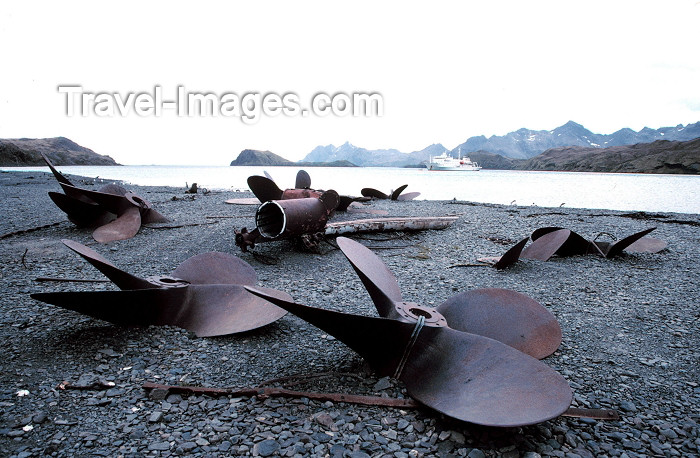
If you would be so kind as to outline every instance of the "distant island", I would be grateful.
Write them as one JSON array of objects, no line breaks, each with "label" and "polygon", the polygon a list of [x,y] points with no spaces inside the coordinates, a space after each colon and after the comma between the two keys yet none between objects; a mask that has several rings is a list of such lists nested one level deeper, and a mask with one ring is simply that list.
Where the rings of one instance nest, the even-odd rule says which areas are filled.
[{"label": "distant island", "polygon": [[550,131],[535,131],[527,129],[520,129],[502,136],[480,136],[472,137],[451,151],[440,144],[433,144],[421,150],[407,153],[392,149],[370,150],[347,143],[340,146],[329,145],[316,147],[300,161],[292,162],[268,151],[244,150],[231,165],[283,165],[306,166],[318,165],[392,167],[420,167],[432,157],[447,152],[454,157],[467,156],[481,165],[484,169],[519,170],[548,170],[610,172],[700,174],[700,146],[696,140],[700,139],[700,123],[655,129],[643,128],[639,132],[626,128],[611,134],[595,134],[572,120]]},{"label": "distant island", "polygon": [[269,151],[265,151],[244,149],[235,160],[230,163],[230,166],[295,166],[314,167],[318,166],[329,167],[357,167],[350,162],[345,160],[325,162],[311,162],[305,161],[293,162]]},{"label": "distant island", "polygon": [[55,165],[84,165],[115,166],[119,165],[109,156],[98,154],[64,137],[54,137],[56,138],[32,139],[27,138],[13,139],[0,139],[0,166],[41,166],[46,165],[40,154],[44,153]]}]

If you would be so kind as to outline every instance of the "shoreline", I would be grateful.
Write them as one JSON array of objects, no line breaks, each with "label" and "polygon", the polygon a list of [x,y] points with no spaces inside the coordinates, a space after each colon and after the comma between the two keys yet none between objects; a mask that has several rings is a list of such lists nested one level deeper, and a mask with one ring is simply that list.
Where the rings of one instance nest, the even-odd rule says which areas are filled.
[{"label": "shoreline", "polygon": [[[183,260],[209,250],[237,255],[256,269],[259,285],[284,291],[303,304],[372,316],[376,313],[361,283],[341,253],[324,244],[321,255],[299,251],[290,241],[259,244],[252,253],[241,253],[233,243],[233,229],[253,225],[254,206],[226,205],[225,199],[252,195],[228,191],[187,196],[183,188],[126,186],[149,200],[158,211],[184,226],[171,229],[143,228],[134,238],[105,245],[94,243],[89,232],[72,226],[45,193],[61,189],[50,174],[0,173],[0,193],[5,203],[0,234],[53,223],[60,224],[0,239],[3,297],[0,315],[4,359],[0,373],[0,454],[7,456],[139,455],[144,456],[209,456],[254,455],[321,456],[338,452],[347,456],[497,456],[698,455],[700,399],[697,300],[700,295],[700,215],[687,213],[646,213],[652,220],[630,217],[626,211],[488,204],[443,201],[373,202],[369,207],[388,211],[390,216],[460,216],[448,230],[370,235],[355,239],[371,248],[396,276],[405,299],[433,307],[455,294],[478,288],[507,288],[526,294],[544,305],[557,317],[563,332],[563,345],[544,362],[564,376],[574,391],[574,407],[618,409],[620,421],[599,421],[560,417],[537,425],[502,430],[480,427],[446,418],[429,409],[403,410],[307,400],[237,398],[172,395],[164,400],[152,399],[140,386],[147,382],[223,387],[255,386],[264,380],[301,373],[347,373],[304,382],[302,390],[405,397],[402,384],[366,373],[362,360],[346,346],[290,314],[261,329],[225,337],[201,338],[176,327],[124,328],[32,300],[30,292],[113,289],[110,284],[36,283],[37,276],[103,278],[99,273],[59,242],[66,238],[86,244],[123,269],[140,276],[170,273]],[[567,227],[589,238],[602,231],[619,237],[657,225],[651,235],[668,241],[668,249],[658,254],[635,254],[609,260],[591,256],[520,262],[503,273],[487,267],[454,267],[484,256],[498,256],[539,226]],[[56,390],[57,384],[99,381],[114,382],[114,388],[102,390]],[[373,217],[356,214],[338,216],[344,220]],[[81,187],[95,179],[71,177]]]},{"label": "shoreline", "polygon": [[[700,192],[700,181],[681,175],[625,174],[562,172],[481,171],[476,173],[447,172],[443,175],[412,171],[408,169],[397,169],[397,175],[387,178],[385,168],[353,168],[349,175],[338,174],[335,168],[326,169],[323,173],[314,173],[312,186],[318,189],[334,189],[344,195],[360,195],[360,187],[373,187],[387,192],[400,184],[409,184],[407,192],[421,191],[417,200],[433,202],[456,200],[493,204],[513,207],[591,209],[634,212],[700,214],[700,206],[694,196]],[[250,175],[263,173],[264,167],[189,167],[175,166],[169,167],[157,166],[149,172],[148,167],[128,166],[124,173],[118,174],[121,178],[99,178],[112,168],[97,167],[89,171],[102,183],[116,181],[123,183],[144,183],[136,186],[168,187],[175,183],[184,187],[186,183],[198,182],[199,187],[219,192],[244,191],[248,188],[246,180]],[[296,169],[287,167],[265,168],[274,175],[281,188],[293,185]],[[45,167],[38,167],[28,172],[13,171],[4,173],[49,173]],[[74,175],[76,168],[60,168],[66,174]],[[83,181],[92,182],[95,178],[85,178],[78,174]]]}]

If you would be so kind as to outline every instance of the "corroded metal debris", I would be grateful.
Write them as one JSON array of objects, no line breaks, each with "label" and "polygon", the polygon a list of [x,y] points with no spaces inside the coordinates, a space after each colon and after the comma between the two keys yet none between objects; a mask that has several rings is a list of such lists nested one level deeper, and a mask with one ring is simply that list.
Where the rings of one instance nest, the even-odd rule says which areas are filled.
[{"label": "corroded metal debris", "polygon": [[376,189],[372,188],[364,188],[361,190],[361,194],[366,197],[378,199],[389,200],[396,200],[403,201],[412,200],[419,196],[421,192],[413,192],[402,194],[402,192],[406,189],[408,185],[403,185],[395,190],[390,191],[390,193],[386,194]]},{"label": "corroded metal debris", "polygon": [[[64,244],[85,259],[118,286],[121,291],[92,291],[37,293],[30,295],[35,299],[109,322],[122,325],[173,325],[192,331],[201,337],[231,334],[250,330],[272,323],[286,314],[284,310],[259,297],[254,296],[244,289],[244,285],[255,285],[257,277],[252,267],[244,261],[229,254],[214,252],[205,253],[187,259],[169,275],[141,278],[120,269],[92,249],[74,241],[63,240]],[[285,293],[270,289],[263,289],[269,296],[284,300],[292,299]]]},{"label": "corroded metal debris", "polygon": [[435,217],[405,217],[362,219],[327,223],[337,193],[328,190],[320,199],[309,198],[292,200],[269,201],[261,205],[256,212],[256,228],[249,232],[245,227],[235,233],[235,244],[244,252],[262,242],[301,237],[304,245],[311,250],[325,236],[330,236],[354,233],[361,233],[399,231],[415,231],[433,229],[443,229],[451,225],[458,218],[453,216]]},{"label": "corroded metal debris", "polygon": [[167,218],[155,210],[148,201],[118,185],[114,184],[105,185],[98,191],[92,191],[74,186],[65,176],[58,172],[48,158],[42,153],[43,158],[65,193],[48,192],[53,202],[63,211],[67,214],[69,220],[80,227],[96,227],[93,233],[93,238],[100,243],[104,243],[131,238],[137,233],[142,224],[168,222]]},{"label": "corroded metal debris", "polygon": [[[607,258],[611,258],[619,255],[624,252],[631,253],[657,253],[668,247],[665,241],[655,238],[645,236],[656,228],[651,228],[638,232],[616,241],[611,242],[598,240],[601,236],[607,235],[614,239],[610,234],[602,233],[592,240],[588,240],[575,232],[568,229],[557,227],[545,227],[534,230],[529,238],[525,238],[511,248],[501,258],[481,258],[485,262],[491,262],[495,268],[502,269],[507,268],[521,258],[545,261],[556,255],[562,257],[590,254],[594,254]],[[532,243],[526,245],[531,239]]]},{"label": "corroded metal debris", "polygon": [[322,231],[330,216],[337,207],[339,202],[339,196],[334,190],[324,191],[319,197],[312,197],[282,200],[273,200],[267,201],[260,205],[256,212],[256,228],[249,232],[244,226],[240,231],[235,231],[235,243],[244,252],[261,242],[285,239]]},{"label": "corroded metal debris", "polygon": [[410,395],[423,404],[454,418],[483,425],[507,427],[538,423],[564,414],[571,402],[572,394],[566,379],[537,359],[552,353],[561,343],[561,330],[554,316],[537,302],[522,294],[502,289],[483,289],[465,292],[451,298],[436,308],[427,307],[403,300],[396,279],[383,262],[366,247],[349,239],[341,237],[336,240],[367,289],[381,317],[369,317],[311,307],[272,297],[262,290],[247,287],[252,293],[265,298],[334,336],[356,351],[382,376],[390,375],[404,382]]}]

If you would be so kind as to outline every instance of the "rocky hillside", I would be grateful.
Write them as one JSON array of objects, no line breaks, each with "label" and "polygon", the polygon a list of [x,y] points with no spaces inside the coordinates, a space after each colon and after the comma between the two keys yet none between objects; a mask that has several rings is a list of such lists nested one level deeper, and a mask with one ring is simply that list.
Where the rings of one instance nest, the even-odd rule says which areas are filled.
[{"label": "rocky hillside", "polygon": [[95,165],[104,166],[119,165],[111,157],[98,154],[64,137],[36,139],[23,138],[19,139],[0,139],[0,166],[41,166],[45,165],[40,153],[44,153],[55,165]]},{"label": "rocky hillside", "polygon": [[241,152],[237,158],[230,163],[230,166],[277,166],[292,165],[295,163],[269,151],[265,151],[246,149]]},{"label": "rocky hillside", "polygon": [[596,148],[575,146],[555,148],[550,149],[539,155],[524,162],[516,167],[525,170],[551,170],[597,172],[616,172],[700,174],[700,137],[690,141],[675,141],[661,140],[648,143],[640,143],[632,145],[603,148]]}]

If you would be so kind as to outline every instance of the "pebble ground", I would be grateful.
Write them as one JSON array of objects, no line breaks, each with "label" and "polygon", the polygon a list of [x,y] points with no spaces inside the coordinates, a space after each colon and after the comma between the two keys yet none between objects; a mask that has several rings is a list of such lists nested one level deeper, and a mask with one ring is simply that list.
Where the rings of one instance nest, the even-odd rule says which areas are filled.
[{"label": "pebble ground", "polygon": [[[140,276],[170,273],[181,261],[205,251],[234,253],[256,268],[260,285],[286,291],[300,303],[369,315],[376,313],[368,295],[343,255],[329,243],[322,243],[320,253],[304,252],[287,240],[260,245],[251,253],[241,253],[233,243],[233,229],[253,225],[254,206],[226,205],[225,199],[250,196],[233,190],[185,196],[184,189],[131,187],[181,228],[142,228],[135,238],[106,245],[95,244],[89,232],[71,225],[45,194],[60,188],[51,175],[42,173],[4,172],[0,174],[1,202],[0,235],[46,226],[0,238],[0,334],[0,457],[324,456],[341,457],[493,456],[514,457],[668,456],[700,456],[700,350],[697,337],[700,332],[700,215],[491,205],[449,201],[375,202],[368,207],[387,210],[392,216],[460,216],[451,228],[439,231],[369,235],[355,239],[373,248],[397,277],[405,299],[435,307],[453,294],[481,287],[509,288],[527,294],[544,305],[558,318],[564,334],[560,349],[544,361],[565,376],[574,392],[574,407],[618,409],[620,421],[601,421],[561,417],[537,425],[504,429],[481,427],[447,418],[430,409],[404,410],[300,399],[150,395],[141,387],[146,382],[222,387],[249,387],[280,377],[300,375],[291,389],[402,397],[408,396],[400,382],[374,376],[359,357],[340,342],[290,314],[261,329],[237,335],[204,339],[178,327],[120,327],[30,299],[32,292],[115,288],[107,283],[35,282],[36,277],[105,278],[59,242],[66,237],[92,247],[118,266]],[[564,226],[590,238],[603,231],[620,237],[650,227],[658,227],[651,235],[667,240],[669,249],[657,254],[634,254],[609,260],[591,256],[554,259],[548,262],[522,261],[507,271],[475,266],[477,257],[498,255],[539,226]],[[61,382],[99,388],[90,390],[60,390]],[[93,188],[94,180],[73,178],[81,186]],[[372,217],[365,214],[338,215],[346,219]]]}]

